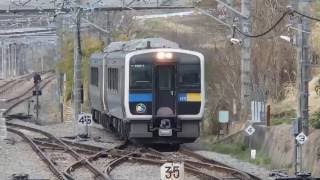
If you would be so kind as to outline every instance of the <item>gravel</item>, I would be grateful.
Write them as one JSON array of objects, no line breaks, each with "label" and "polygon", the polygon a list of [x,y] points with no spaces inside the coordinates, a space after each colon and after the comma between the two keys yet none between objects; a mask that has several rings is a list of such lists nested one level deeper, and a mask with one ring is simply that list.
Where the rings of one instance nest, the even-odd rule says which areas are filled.
[{"label": "gravel", "polygon": [[[0,179],[10,179],[12,176],[12,174],[28,174],[30,179],[56,179],[47,166],[39,157],[27,143],[23,141],[23,139],[16,135],[8,133],[8,139],[14,140],[13,141],[2,141],[0,149]],[[9,144],[12,142],[15,144]]]},{"label": "gravel", "polygon": [[[111,177],[115,180],[131,180],[135,179],[144,180],[159,180],[160,178],[160,166],[142,164],[138,163],[132,163],[126,162],[118,166],[112,171],[111,172]],[[188,173],[185,173],[185,175],[184,179],[189,180],[198,180],[199,178],[195,176]]]},{"label": "gravel", "polygon": [[205,157],[219,162],[223,162],[225,164],[229,166],[240,170],[257,176],[258,177],[264,180],[271,180],[274,178],[269,177],[270,171],[267,169],[250,163],[242,161],[238,159],[234,158],[229,155],[214,152],[206,150],[203,145],[198,142],[194,143],[192,143],[183,145],[183,146],[193,150],[195,152]]}]

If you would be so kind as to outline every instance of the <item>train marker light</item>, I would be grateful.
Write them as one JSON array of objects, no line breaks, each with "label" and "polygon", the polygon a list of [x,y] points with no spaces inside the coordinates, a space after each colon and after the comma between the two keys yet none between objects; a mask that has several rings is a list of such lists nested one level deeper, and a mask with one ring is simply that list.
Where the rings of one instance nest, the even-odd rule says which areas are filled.
[{"label": "train marker light", "polygon": [[165,53],[163,52],[158,52],[156,56],[158,60],[159,59],[164,59],[165,57]]},{"label": "train marker light", "polygon": [[156,57],[158,60],[171,59],[173,58],[173,53],[169,52],[158,52],[156,55]]},{"label": "train marker light", "polygon": [[172,59],[173,58],[173,54],[171,53],[165,53],[166,60],[167,59]]}]

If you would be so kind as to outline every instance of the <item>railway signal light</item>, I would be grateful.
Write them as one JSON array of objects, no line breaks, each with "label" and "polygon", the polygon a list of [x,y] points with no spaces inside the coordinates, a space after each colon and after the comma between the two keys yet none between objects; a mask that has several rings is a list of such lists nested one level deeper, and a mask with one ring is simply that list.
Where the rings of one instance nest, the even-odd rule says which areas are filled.
[{"label": "railway signal light", "polygon": [[41,82],[41,78],[40,74],[36,73],[35,73],[33,77],[34,83],[35,84],[39,84],[37,83]]}]

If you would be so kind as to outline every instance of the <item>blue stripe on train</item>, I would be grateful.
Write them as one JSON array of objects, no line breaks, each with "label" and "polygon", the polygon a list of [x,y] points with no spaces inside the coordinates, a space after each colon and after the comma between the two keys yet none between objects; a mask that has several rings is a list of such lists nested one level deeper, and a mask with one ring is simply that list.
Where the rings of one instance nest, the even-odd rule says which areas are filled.
[{"label": "blue stripe on train", "polygon": [[187,93],[179,93],[178,96],[178,101],[181,102],[187,102]]},{"label": "blue stripe on train", "polygon": [[[129,96],[129,102],[152,102],[152,93],[130,93]],[[181,102],[200,102],[201,100],[200,93],[178,93],[178,101]]]},{"label": "blue stripe on train", "polygon": [[129,102],[152,102],[152,93],[130,93],[129,96]]}]

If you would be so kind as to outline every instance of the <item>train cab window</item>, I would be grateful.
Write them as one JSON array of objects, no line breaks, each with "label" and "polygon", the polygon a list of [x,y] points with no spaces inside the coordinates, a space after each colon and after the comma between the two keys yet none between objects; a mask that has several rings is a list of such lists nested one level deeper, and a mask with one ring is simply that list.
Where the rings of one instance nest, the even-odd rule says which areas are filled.
[{"label": "train cab window", "polygon": [[118,84],[119,86],[118,82],[119,80],[118,69],[114,68],[108,68],[108,89],[113,92],[117,93],[118,91]]},{"label": "train cab window", "polygon": [[180,87],[193,88],[199,88],[200,86],[200,75],[201,77],[200,70],[200,65],[198,64],[181,64],[179,67],[179,83]]},{"label": "train cab window", "polygon": [[99,87],[98,86],[98,68],[94,67],[92,67],[91,70],[91,77],[90,75],[91,78],[90,79],[91,85]]},{"label": "train cab window", "polygon": [[152,87],[152,65],[150,64],[132,64],[134,65],[130,65],[130,88],[133,89],[151,89]]},{"label": "train cab window", "polygon": [[159,89],[162,90],[171,90],[171,83],[172,85],[171,79],[172,75],[170,74],[172,73],[171,69],[167,68],[165,69],[163,69],[159,70],[158,79],[159,77]]}]

